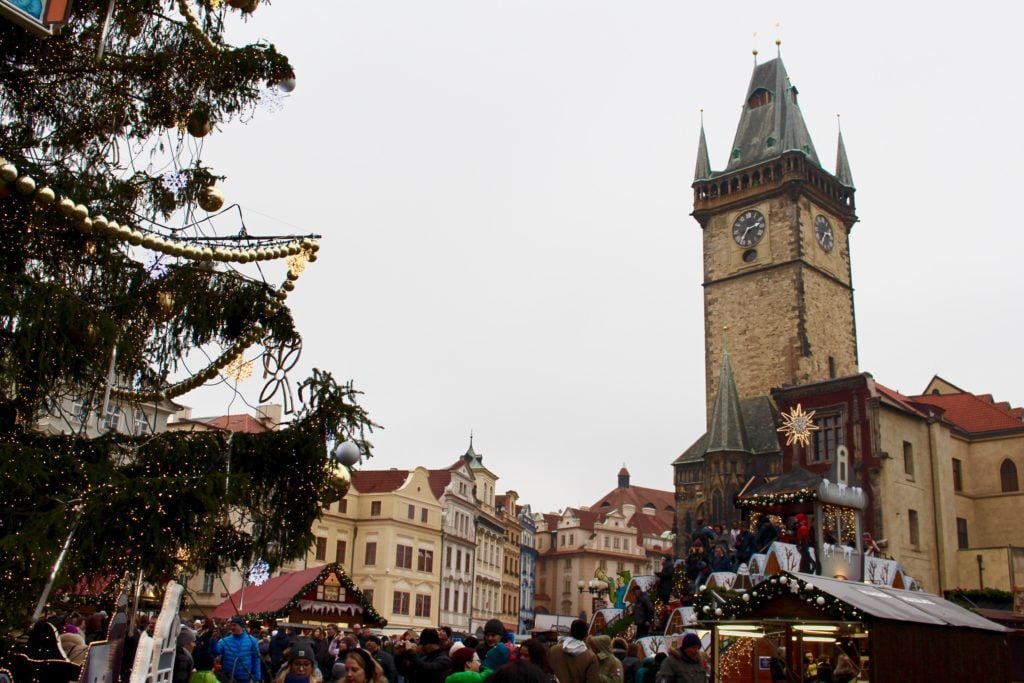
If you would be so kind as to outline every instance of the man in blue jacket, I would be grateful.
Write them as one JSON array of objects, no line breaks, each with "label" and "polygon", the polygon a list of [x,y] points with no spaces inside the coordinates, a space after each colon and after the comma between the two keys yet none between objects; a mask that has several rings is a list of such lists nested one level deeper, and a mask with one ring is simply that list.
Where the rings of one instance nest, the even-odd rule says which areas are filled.
[{"label": "man in blue jacket", "polygon": [[214,657],[219,656],[221,661],[221,669],[224,679],[229,683],[247,683],[254,682],[259,683],[262,679],[259,650],[257,640],[245,632],[245,622],[239,615],[230,619],[230,635],[211,642],[210,652]]}]

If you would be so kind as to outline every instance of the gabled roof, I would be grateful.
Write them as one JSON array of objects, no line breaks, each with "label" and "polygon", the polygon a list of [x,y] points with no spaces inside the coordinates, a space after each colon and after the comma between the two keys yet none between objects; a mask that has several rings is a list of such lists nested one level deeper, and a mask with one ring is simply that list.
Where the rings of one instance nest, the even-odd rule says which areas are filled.
[{"label": "gabled roof", "polygon": [[995,403],[991,395],[978,395],[965,392],[961,393],[929,394],[911,397],[915,403],[934,406],[943,410],[943,418],[964,432],[972,434],[1011,431],[1024,431],[1024,411],[1020,408],[1012,408],[1006,403]]},{"label": "gabled roof", "polygon": [[361,493],[379,493],[396,491],[404,485],[410,475],[409,470],[390,469],[392,470],[361,470],[352,472],[352,485],[355,490]]},{"label": "gabled roof", "polygon": [[450,484],[452,477],[452,473],[450,469],[444,469],[440,470],[428,470],[428,481],[432,492],[435,498],[440,499],[448,485]]},{"label": "gabled roof", "polygon": [[877,382],[874,383],[877,392],[886,402],[918,417],[924,418],[928,418],[928,413],[923,410],[908,397]]},{"label": "gabled roof", "polygon": [[230,432],[241,433],[262,433],[269,430],[265,424],[253,416],[246,414],[236,414],[214,417],[196,418],[192,420],[212,427]]},{"label": "gabled roof", "polygon": [[579,520],[579,528],[586,530],[593,530],[596,522],[600,517],[599,513],[589,510],[584,510],[576,508],[566,508],[561,515],[556,519],[561,520],[570,514]]},{"label": "gabled roof", "polygon": [[[755,66],[747,92],[726,171],[731,171],[779,157],[784,152],[792,150],[800,151],[816,164],[820,164],[797,101],[797,91],[791,82],[780,57]],[[767,98],[767,102],[757,107],[758,97]]]}]

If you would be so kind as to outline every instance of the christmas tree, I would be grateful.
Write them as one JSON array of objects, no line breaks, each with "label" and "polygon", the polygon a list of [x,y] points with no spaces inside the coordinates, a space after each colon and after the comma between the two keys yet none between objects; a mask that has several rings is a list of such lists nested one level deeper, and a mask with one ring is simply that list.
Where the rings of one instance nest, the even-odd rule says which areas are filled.
[{"label": "christmas tree", "polygon": [[[283,383],[302,342],[285,302],[307,262],[317,259],[316,235],[250,236],[236,207],[226,207],[218,175],[200,159],[208,135],[234,121],[247,122],[263,102],[277,102],[295,78],[288,60],[266,42],[238,47],[226,44],[225,29],[256,9],[258,0],[101,0],[76,0],[66,23],[52,35],[41,35],[0,17],[0,421],[0,475],[6,494],[0,518],[0,622],[12,626],[27,617],[67,538],[71,539],[57,584],[85,576],[143,575],[156,582],[189,571],[249,566],[260,557],[272,566],[302,556],[312,541],[310,527],[326,503],[345,494],[347,473],[325,456],[329,442],[355,438],[368,456],[364,432],[372,426],[350,385],[341,386],[320,370],[298,385],[299,404],[288,427],[262,435],[180,432],[125,434],[112,429],[90,438],[83,415],[100,415],[113,404],[145,413],[195,388],[242,372],[260,352],[274,389]],[[67,435],[43,435],[35,428],[44,415],[63,417]],[[275,283],[263,274],[286,259],[287,269]],[[65,414],[71,398],[82,414]]]}]

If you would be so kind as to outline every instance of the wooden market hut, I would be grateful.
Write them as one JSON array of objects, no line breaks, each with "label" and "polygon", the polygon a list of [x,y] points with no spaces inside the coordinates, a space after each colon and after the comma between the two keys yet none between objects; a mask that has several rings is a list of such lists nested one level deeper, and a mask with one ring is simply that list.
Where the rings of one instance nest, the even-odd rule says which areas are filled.
[{"label": "wooden market hut", "polygon": [[1008,629],[936,595],[805,574],[782,574],[756,586],[756,592],[705,596],[697,611],[713,630],[716,681],[771,681],[766,661],[782,647],[790,671],[800,680],[804,652],[829,655],[834,663],[841,653],[857,659],[863,672],[857,680],[875,683],[932,683],[936,681],[1011,681]]},{"label": "wooden market hut", "polygon": [[248,621],[264,621],[285,619],[292,623],[314,624],[343,623],[349,626],[383,627],[386,623],[351,580],[338,562],[273,577],[259,586],[249,586],[233,593],[211,613],[212,618],[225,619],[239,614]]}]

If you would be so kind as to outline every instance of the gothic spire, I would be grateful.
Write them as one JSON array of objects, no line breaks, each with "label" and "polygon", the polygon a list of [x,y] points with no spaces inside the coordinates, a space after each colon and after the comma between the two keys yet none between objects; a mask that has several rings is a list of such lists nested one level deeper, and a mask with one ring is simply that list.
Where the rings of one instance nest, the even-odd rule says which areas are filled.
[{"label": "gothic spire", "polygon": [[703,123],[703,112],[701,112],[701,120],[699,141],[694,179],[695,182],[711,178],[712,173],[708,154],[707,145]]},{"label": "gothic spire", "polygon": [[855,188],[843,139],[841,129],[839,129],[838,142],[837,157],[835,175],[837,180],[846,187]]},{"label": "gothic spire", "polygon": [[731,171],[778,157],[784,152],[793,150],[800,151],[816,164],[821,166],[798,104],[798,91],[791,83],[780,57],[755,66],[747,92],[728,165],[725,171]]},{"label": "gothic spire", "polygon": [[749,446],[740,408],[740,403],[727,348],[726,346],[723,352],[722,365],[716,398],[707,435],[706,453],[721,452],[750,452]]}]

